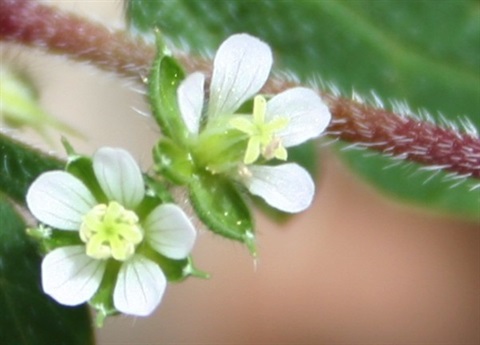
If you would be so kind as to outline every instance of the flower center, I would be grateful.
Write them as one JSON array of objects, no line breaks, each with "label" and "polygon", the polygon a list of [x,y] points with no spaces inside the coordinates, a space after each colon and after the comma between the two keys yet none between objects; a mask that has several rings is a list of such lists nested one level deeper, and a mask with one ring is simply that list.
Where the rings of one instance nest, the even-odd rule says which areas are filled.
[{"label": "flower center", "polygon": [[229,122],[232,126],[242,132],[246,133],[249,137],[244,159],[244,164],[251,164],[257,160],[261,155],[268,160],[274,158],[285,160],[287,159],[287,152],[280,139],[275,134],[287,126],[289,121],[286,117],[277,117],[269,122],[265,121],[266,107],[266,100],[263,96],[259,95],[254,98],[253,115],[253,119],[248,119],[243,116],[234,118]]},{"label": "flower center", "polygon": [[95,205],[84,217],[80,229],[80,237],[82,241],[86,243],[86,254],[91,257],[97,259],[107,259],[111,257],[117,260],[122,261],[126,260],[134,254],[135,248],[143,239],[143,232],[139,224],[138,216],[132,211],[125,209],[122,205],[112,200],[108,205],[104,204]]}]

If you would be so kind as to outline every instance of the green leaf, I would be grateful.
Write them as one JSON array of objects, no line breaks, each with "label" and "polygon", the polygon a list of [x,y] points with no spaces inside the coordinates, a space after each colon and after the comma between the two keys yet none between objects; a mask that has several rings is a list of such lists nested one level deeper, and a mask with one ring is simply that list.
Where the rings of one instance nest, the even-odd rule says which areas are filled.
[{"label": "green leaf", "polygon": [[178,86],[184,77],[184,73],[176,61],[171,56],[166,56],[159,46],[158,53],[150,74],[148,87],[149,91],[149,100],[152,107],[153,114],[164,135],[171,138],[178,143],[185,143],[188,136],[188,132],[180,114],[179,108],[177,102],[177,90]]},{"label": "green leaf", "polygon": [[158,11],[158,1],[127,0],[126,2],[127,24],[132,31],[144,32],[143,33],[151,32],[156,25],[156,19],[154,14]]},{"label": "green leaf", "polygon": [[245,243],[249,248],[252,254],[255,255],[254,234],[253,222],[249,208],[235,185],[219,176],[215,176],[206,174],[196,176],[189,185],[190,199],[197,214],[209,229],[222,236]]},{"label": "green leaf", "polygon": [[64,164],[58,159],[35,150],[0,133],[0,191],[19,202],[24,203],[25,196],[30,185],[40,174],[48,170],[63,169]]},{"label": "green leaf", "polygon": [[[336,87],[348,94],[353,89],[361,95],[369,95],[372,89],[387,106],[390,99],[406,100],[412,109],[424,108],[437,118],[439,113],[457,123],[461,117],[468,116],[476,128],[480,128],[480,28],[480,4],[477,0],[407,1],[336,0],[294,1],[260,0],[256,1],[168,0],[162,1],[136,1],[128,15],[138,28],[158,27],[177,42],[188,42],[192,51],[214,50],[227,36],[237,32],[248,32],[268,42],[275,52],[276,67],[294,72],[303,83],[321,76],[324,81],[333,81]],[[384,168],[398,162],[387,158],[365,157],[364,152],[339,152],[351,167],[376,186],[397,197],[444,212],[472,218],[478,217],[472,194],[466,186],[475,182],[467,180],[464,187],[450,188],[456,183],[446,182],[447,174],[442,174],[425,182],[431,175],[406,173],[408,162],[389,169]],[[443,202],[430,202],[434,195]],[[460,212],[458,205],[471,205]]]},{"label": "green leaf", "polygon": [[40,285],[40,258],[36,253],[36,248],[25,235],[25,224],[10,204],[3,199],[0,200],[0,325],[1,343],[7,345],[52,345],[80,345],[93,344],[93,335],[89,313],[87,307],[66,307],[57,303],[44,294]]},{"label": "green leaf", "polygon": [[[439,213],[447,212],[468,220],[480,222],[480,189],[474,189],[479,183],[472,179],[462,180],[452,180],[448,183],[444,181],[448,178],[448,174],[422,170],[420,165],[412,163],[409,165],[403,165],[401,169],[387,168],[392,161],[378,154],[369,157],[368,164],[365,164],[365,158],[356,151],[344,151],[342,156],[347,164],[353,167],[371,183],[381,187],[385,194],[395,196],[401,200],[409,201],[416,205],[427,205]],[[409,178],[415,181],[421,180],[423,183],[420,189],[417,183],[395,183],[395,181],[403,181]],[[454,187],[449,189],[447,194],[444,187],[445,185]],[[377,173],[382,170],[385,173]],[[413,194],[416,198],[411,198]]]}]

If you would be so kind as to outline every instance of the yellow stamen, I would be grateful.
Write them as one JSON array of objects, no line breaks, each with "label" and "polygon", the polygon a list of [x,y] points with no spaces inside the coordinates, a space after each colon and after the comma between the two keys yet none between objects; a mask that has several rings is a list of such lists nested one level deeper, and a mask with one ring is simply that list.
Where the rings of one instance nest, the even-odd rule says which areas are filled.
[{"label": "yellow stamen", "polygon": [[86,253],[91,257],[97,259],[106,259],[112,257],[117,260],[122,261],[126,260],[134,254],[136,246],[143,240],[143,232],[140,226],[138,217],[133,211],[127,210],[117,202],[113,201],[107,205],[100,204],[92,208],[84,217],[80,229],[80,237],[86,244]]},{"label": "yellow stamen", "polygon": [[261,155],[268,160],[274,158],[285,160],[287,159],[287,152],[280,139],[275,134],[287,126],[289,121],[286,117],[277,117],[269,122],[265,122],[265,117],[267,106],[266,100],[263,96],[259,95],[254,98],[253,113],[253,118],[249,119],[244,116],[234,117],[230,122],[231,126],[240,131],[247,134],[249,138],[244,158],[244,164],[253,164]]}]

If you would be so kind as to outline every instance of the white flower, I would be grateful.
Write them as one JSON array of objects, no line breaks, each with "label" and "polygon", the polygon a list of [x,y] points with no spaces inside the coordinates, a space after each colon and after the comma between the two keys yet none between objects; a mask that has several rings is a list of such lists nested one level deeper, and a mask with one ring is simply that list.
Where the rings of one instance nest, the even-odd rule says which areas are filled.
[{"label": "white flower", "polygon": [[64,171],[53,171],[42,174],[33,183],[27,192],[27,205],[31,212],[39,221],[56,229],[67,231],[79,231],[79,236],[84,244],[60,247],[48,253],[42,263],[42,283],[44,291],[60,303],[71,306],[78,305],[91,299],[99,288],[107,268],[108,260],[118,260],[121,264],[114,288],[113,297],[114,306],[118,311],[128,314],[143,316],[149,315],[159,303],[166,287],[166,277],[158,265],[144,255],[138,246],[146,244],[155,251],[171,259],[182,259],[187,257],[193,246],[196,234],[191,222],[180,208],[173,204],[162,204],[153,209],[144,219],[140,219],[134,211],[144,198],[145,192],[142,174],[139,167],[129,153],[120,149],[102,148],[93,155],[93,168],[95,176],[103,192],[108,199],[108,203],[103,203],[97,200],[89,189],[76,177]]},{"label": "white flower", "polygon": [[218,123],[226,123],[245,134],[249,137],[242,164],[238,164],[237,178],[244,183],[251,193],[261,197],[272,206],[286,212],[300,212],[309,206],[314,196],[314,185],[308,173],[297,164],[287,164],[275,166],[261,166],[252,164],[261,156],[267,160],[274,158],[286,160],[287,156],[286,148],[300,144],[321,134],[330,122],[331,115],[327,107],[318,95],[310,89],[298,87],[287,90],[271,98],[268,102],[261,96],[255,96],[253,116],[234,114],[242,104],[257,94],[265,83],[269,75],[272,64],[272,54],[269,46],[258,39],[246,34],[236,34],[224,41],[216,53],[210,86],[208,102],[205,102],[204,77],[199,71],[189,75],[180,85],[177,92],[180,111],[187,128],[194,139],[200,132],[202,113],[206,116],[205,129],[210,129]]}]

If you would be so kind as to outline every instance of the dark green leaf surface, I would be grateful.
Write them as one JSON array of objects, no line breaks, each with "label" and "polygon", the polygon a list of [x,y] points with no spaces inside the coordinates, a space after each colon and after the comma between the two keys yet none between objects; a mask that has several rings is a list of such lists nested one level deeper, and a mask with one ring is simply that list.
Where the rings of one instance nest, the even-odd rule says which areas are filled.
[{"label": "dark green leaf surface", "polygon": [[57,159],[28,147],[9,138],[4,135],[0,134],[0,192],[3,192],[12,198],[22,203],[24,202],[24,199],[29,186],[38,175],[47,170],[63,169],[63,164]]},{"label": "dark green leaf surface", "polygon": [[58,304],[43,293],[40,284],[40,258],[37,254],[35,247],[25,233],[25,224],[9,203],[0,198],[0,340],[0,344],[5,345],[84,345],[93,344],[93,335],[89,313],[87,307],[65,307]]},{"label": "dark green leaf surface", "polygon": [[[369,157],[368,164],[365,164],[365,158],[356,151],[345,151],[342,156],[346,158],[346,163],[354,168],[366,177],[367,181],[381,187],[390,194],[394,195],[402,200],[410,200],[414,205],[423,202],[434,210],[448,212],[472,221],[480,222],[480,189],[472,190],[479,182],[470,180],[452,180],[449,182],[441,181],[447,177],[443,174],[435,175],[435,172],[429,171],[422,171],[420,165],[412,163],[409,165],[404,165],[399,169],[389,168],[390,160],[378,154]],[[422,180],[423,184],[420,189],[416,183],[392,183],[392,181],[403,181],[409,178],[415,180]],[[446,192],[444,186],[454,186]],[[412,195],[416,196],[412,201]]]},{"label": "dark green leaf surface", "polygon": [[[292,71],[304,82],[320,76],[325,81],[331,81],[348,96],[352,89],[367,96],[373,89],[387,105],[391,99],[406,100],[412,109],[427,109],[435,118],[440,112],[449,120],[458,121],[459,117],[466,116],[480,129],[480,2],[475,0],[409,1],[400,0],[384,1],[358,0],[279,1],[275,0],[243,1],[238,0],[222,1],[166,0],[162,1],[132,1],[128,14],[133,25],[140,31],[156,25],[173,39],[187,41],[193,50],[202,51],[206,49],[214,50],[229,35],[236,32],[248,32],[261,38],[271,45],[275,53],[276,67]],[[393,160],[364,157],[364,152],[341,152],[348,165],[371,182],[391,194],[412,202],[433,207],[440,211],[474,218],[478,217],[477,205],[471,201],[479,196],[479,190],[469,191],[473,181],[451,188],[456,183],[445,182],[447,175],[442,173],[424,183],[432,175],[407,172],[404,164],[386,170]],[[457,205],[467,205],[463,209]]]}]

